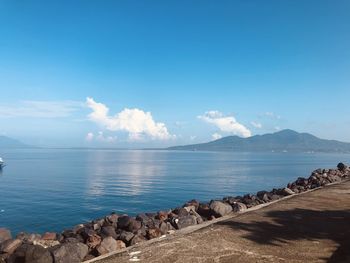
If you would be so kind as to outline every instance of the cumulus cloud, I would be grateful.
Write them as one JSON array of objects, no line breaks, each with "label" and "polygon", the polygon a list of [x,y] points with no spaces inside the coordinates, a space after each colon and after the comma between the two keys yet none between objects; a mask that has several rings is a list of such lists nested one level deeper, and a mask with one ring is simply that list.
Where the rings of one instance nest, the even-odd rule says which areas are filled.
[{"label": "cumulus cloud", "polygon": [[87,134],[85,138],[87,142],[95,141],[107,143],[112,143],[116,141],[117,141],[117,136],[105,136],[103,132],[101,131],[100,131],[95,135],[94,133],[90,132]]},{"label": "cumulus cloud", "polygon": [[222,135],[218,133],[214,133],[213,135],[212,133],[212,138],[213,140],[217,140],[222,138]]},{"label": "cumulus cloud", "polygon": [[204,114],[205,115],[198,116],[198,118],[210,124],[214,125],[218,128],[223,132],[227,132],[230,133],[244,137],[250,137],[251,135],[251,131],[243,125],[238,122],[237,121],[234,116],[224,116],[221,112],[217,111],[209,111]]},{"label": "cumulus cloud", "polygon": [[175,137],[169,133],[164,123],[159,122],[155,122],[150,112],[145,112],[142,110],[136,108],[132,109],[126,108],[120,112],[113,116],[109,116],[109,110],[107,106],[101,103],[95,102],[93,98],[86,98],[86,105],[93,111],[87,116],[90,120],[100,125],[106,129],[112,131],[123,131],[127,132],[129,136],[129,140],[133,141],[138,140],[142,140],[146,138],[150,138],[156,140],[167,140]]},{"label": "cumulus cloud", "polygon": [[258,129],[261,129],[262,128],[262,124],[258,122],[252,121],[251,124],[252,126]]},{"label": "cumulus cloud", "polygon": [[90,132],[86,135],[85,140],[88,141],[92,141],[94,138],[94,134],[91,132]]}]

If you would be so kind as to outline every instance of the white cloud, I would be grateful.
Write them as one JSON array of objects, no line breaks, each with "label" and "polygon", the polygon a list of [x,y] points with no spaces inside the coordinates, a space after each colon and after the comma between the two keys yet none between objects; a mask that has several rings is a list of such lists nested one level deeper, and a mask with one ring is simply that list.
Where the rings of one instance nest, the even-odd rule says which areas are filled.
[{"label": "white cloud", "polygon": [[91,132],[90,132],[86,135],[85,140],[88,141],[92,141],[94,138],[94,134]]},{"label": "white cloud", "polygon": [[236,121],[235,117],[233,116],[224,116],[221,112],[217,111],[209,111],[204,114],[205,115],[198,116],[198,118],[206,122],[214,125],[222,131],[222,132],[226,132],[230,133],[244,137],[250,137],[252,132],[243,125]]},{"label": "white cloud", "polygon": [[105,136],[101,130],[96,137],[96,140],[102,142],[107,142],[111,143],[116,141],[117,140],[117,136]]},{"label": "white cloud", "polygon": [[213,135],[212,133],[212,138],[213,140],[217,140],[222,138],[222,135],[218,133],[214,133]]},{"label": "white cloud", "polygon": [[266,112],[262,114],[261,115],[261,116],[265,116],[273,119],[277,119],[277,120],[281,119],[281,116],[276,114],[273,112]]},{"label": "white cloud", "polygon": [[252,121],[251,124],[252,126],[258,129],[261,129],[262,128],[262,124],[257,122]]},{"label": "white cloud", "polygon": [[91,132],[88,133],[85,138],[86,140],[86,141],[90,142],[95,141],[107,143],[112,143],[116,141],[117,141],[117,136],[105,136],[103,132],[101,131],[99,131],[97,135],[96,135]]},{"label": "white cloud", "polygon": [[277,131],[281,130],[282,129],[278,126],[276,126],[273,128]]},{"label": "white cloud", "polygon": [[76,101],[20,101],[14,105],[4,104],[0,105],[0,118],[14,118],[18,117],[39,118],[61,118],[70,116],[74,112],[78,110],[83,107],[83,103]]},{"label": "white cloud", "polygon": [[196,136],[190,136],[190,140],[192,141],[196,139],[198,137]]},{"label": "white cloud", "polygon": [[148,138],[162,140],[166,140],[176,137],[169,133],[164,123],[154,121],[152,116],[150,112],[145,112],[137,108],[131,109],[126,108],[120,112],[113,116],[109,116],[109,111],[108,107],[101,103],[95,102],[93,98],[86,98],[86,105],[93,110],[88,116],[90,120],[100,125],[106,129],[112,131],[124,131],[128,132],[129,138],[130,141],[141,140]]}]

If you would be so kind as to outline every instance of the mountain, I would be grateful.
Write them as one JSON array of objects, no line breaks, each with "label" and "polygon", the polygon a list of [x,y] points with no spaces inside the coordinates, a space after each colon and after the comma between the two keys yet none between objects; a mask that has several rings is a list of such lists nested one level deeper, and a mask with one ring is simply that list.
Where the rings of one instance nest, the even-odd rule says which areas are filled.
[{"label": "mountain", "polygon": [[0,136],[0,148],[25,148],[29,147],[29,146],[17,140],[4,136]]},{"label": "mountain", "polygon": [[287,129],[271,134],[257,135],[247,138],[243,138],[236,136],[230,136],[206,143],[181,146],[174,146],[167,149],[172,150],[206,151],[223,151],[246,152],[269,152],[273,151],[280,152],[286,151],[291,152],[339,152],[346,153],[350,152],[350,143],[347,143],[334,140],[328,140],[322,139],[307,133],[300,133]]}]

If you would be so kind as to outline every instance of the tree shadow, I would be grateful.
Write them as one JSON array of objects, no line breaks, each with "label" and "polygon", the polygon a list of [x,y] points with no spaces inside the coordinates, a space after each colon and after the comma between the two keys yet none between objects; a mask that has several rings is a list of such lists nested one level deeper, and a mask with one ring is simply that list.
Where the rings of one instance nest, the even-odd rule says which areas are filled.
[{"label": "tree shadow", "polygon": [[329,263],[340,262],[350,262],[350,210],[336,210],[318,211],[303,209],[293,209],[295,210],[277,211],[271,211],[266,213],[266,217],[273,220],[273,222],[252,222],[246,223],[230,221],[225,221],[218,224],[227,225],[238,230],[244,230],[249,233],[243,237],[258,243],[278,246],[293,240],[300,240],[304,239],[311,240],[316,240],[325,239],[332,240],[340,245],[330,258],[324,260]]}]

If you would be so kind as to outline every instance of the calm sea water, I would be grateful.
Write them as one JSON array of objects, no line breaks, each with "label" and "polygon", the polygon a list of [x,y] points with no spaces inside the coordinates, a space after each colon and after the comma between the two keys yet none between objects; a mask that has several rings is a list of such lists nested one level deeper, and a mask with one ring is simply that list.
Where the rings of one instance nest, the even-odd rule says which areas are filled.
[{"label": "calm sea water", "polygon": [[21,231],[34,232],[59,231],[112,212],[134,214],[141,212],[151,212],[174,207],[181,205],[186,201],[194,198],[204,201],[229,195],[239,195],[283,186],[300,176],[307,177],[312,170],[321,167],[335,167],[339,161],[349,162],[350,155],[338,154],[249,153],[201,152],[123,150],[102,150],[42,149],[8,150],[1,149],[0,154],[7,163],[0,176],[0,227],[7,227],[14,233]]}]

